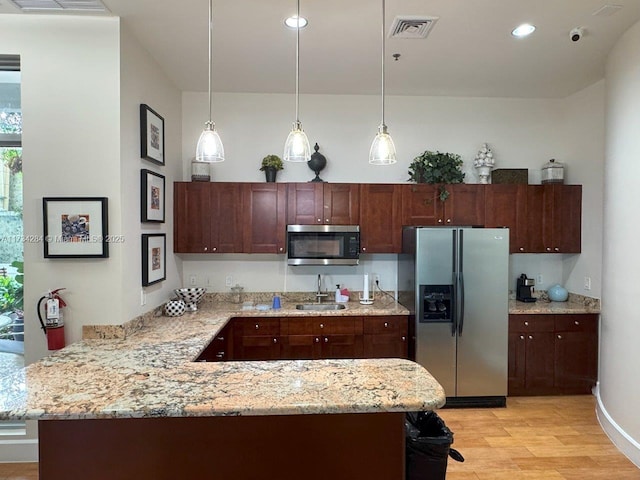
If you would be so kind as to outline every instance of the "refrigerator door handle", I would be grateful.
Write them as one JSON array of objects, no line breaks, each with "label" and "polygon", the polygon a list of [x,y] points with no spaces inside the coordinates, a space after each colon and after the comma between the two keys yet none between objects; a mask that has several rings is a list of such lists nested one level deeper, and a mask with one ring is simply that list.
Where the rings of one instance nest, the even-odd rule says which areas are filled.
[{"label": "refrigerator door handle", "polygon": [[458,299],[457,300],[458,290],[458,275],[457,264],[458,260],[457,255],[458,249],[457,232],[454,228],[452,231],[452,272],[453,296],[451,304],[452,304],[451,323],[451,336],[455,337],[458,327],[457,317],[458,313],[456,307]]},{"label": "refrigerator door handle", "polygon": [[464,294],[464,277],[462,272],[460,272],[459,275],[460,286],[459,290],[461,299],[460,304],[460,318],[458,328],[458,335],[462,337],[464,322],[464,305],[465,301]]},{"label": "refrigerator door handle", "polygon": [[460,230],[459,235],[459,249],[458,274],[459,284],[457,284],[458,293],[460,297],[460,301],[459,303],[460,307],[458,319],[458,336],[462,336],[464,321],[465,298],[464,279],[463,270],[464,272],[464,230]]}]

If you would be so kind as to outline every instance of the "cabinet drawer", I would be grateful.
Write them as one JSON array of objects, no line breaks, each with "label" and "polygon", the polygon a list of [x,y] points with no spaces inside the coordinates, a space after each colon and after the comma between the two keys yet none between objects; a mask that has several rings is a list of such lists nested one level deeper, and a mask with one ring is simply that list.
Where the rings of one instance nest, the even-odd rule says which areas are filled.
[{"label": "cabinet drawer", "polygon": [[509,332],[553,332],[555,326],[554,315],[509,315]]},{"label": "cabinet drawer", "polygon": [[241,336],[278,336],[280,332],[280,318],[243,318],[241,319],[236,319],[235,327]]},{"label": "cabinet drawer", "polygon": [[313,322],[312,327],[314,335],[326,335],[330,334],[347,335],[362,335],[362,317],[317,317],[312,319]]},{"label": "cabinet drawer", "polygon": [[408,326],[407,317],[403,316],[385,317],[365,317],[363,321],[364,323],[364,334],[393,334],[398,333],[406,335]]},{"label": "cabinet drawer", "polygon": [[314,335],[314,322],[313,318],[307,318],[282,318],[280,325],[282,326],[280,331],[282,335]]},{"label": "cabinet drawer", "polygon": [[558,331],[591,332],[597,332],[597,315],[587,314],[568,314],[564,315],[555,315],[555,330]]}]

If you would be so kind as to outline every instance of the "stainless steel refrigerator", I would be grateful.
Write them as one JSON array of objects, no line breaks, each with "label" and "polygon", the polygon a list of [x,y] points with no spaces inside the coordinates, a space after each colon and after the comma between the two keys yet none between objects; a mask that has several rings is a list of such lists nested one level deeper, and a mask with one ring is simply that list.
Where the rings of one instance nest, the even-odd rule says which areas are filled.
[{"label": "stainless steel refrigerator", "polygon": [[508,273],[509,229],[426,227],[406,227],[403,231],[403,251],[398,260],[398,283],[399,301],[411,310],[413,332],[415,361],[424,366],[444,388],[449,406],[503,406],[506,400],[508,359]]}]

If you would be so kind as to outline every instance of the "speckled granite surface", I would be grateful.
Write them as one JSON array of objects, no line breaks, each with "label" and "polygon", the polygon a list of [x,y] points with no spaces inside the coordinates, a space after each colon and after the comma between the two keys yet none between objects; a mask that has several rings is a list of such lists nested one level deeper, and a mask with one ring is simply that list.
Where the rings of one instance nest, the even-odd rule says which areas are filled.
[{"label": "speckled granite surface", "polygon": [[540,292],[538,300],[532,303],[521,302],[514,299],[509,299],[509,314],[579,314],[583,313],[600,314],[600,303],[599,299],[592,298],[570,293],[567,302],[554,302],[549,300],[545,292]]},{"label": "speckled granite surface", "polygon": [[[175,318],[150,316],[137,322],[144,325],[120,339],[87,339],[69,346],[11,376],[0,379],[0,419],[69,419],[236,415],[278,415],[332,413],[394,412],[435,409],[443,405],[445,398],[442,388],[424,368],[407,360],[387,359],[196,363],[192,361],[232,316],[246,315],[291,316],[317,316],[319,312],[300,312],[285,301],[281,310],[264,312],[239,310],[241,306],[236,304],[205,302],[198,312]],[[347,309],[329,315],[376,315],[407,314],[406,309],[393,303],[364,306],[350,302]]]}]

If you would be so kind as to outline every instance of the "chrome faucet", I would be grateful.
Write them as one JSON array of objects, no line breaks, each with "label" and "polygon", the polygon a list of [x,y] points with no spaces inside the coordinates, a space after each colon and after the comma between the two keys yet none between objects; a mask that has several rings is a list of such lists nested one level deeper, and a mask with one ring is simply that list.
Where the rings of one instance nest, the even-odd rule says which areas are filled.
[{"label": "chrome faucet", "polygon": [[321,274],[318,274],[317,291],[315,295],[317,300],[317,303],[321,303],[323,297],[327,297],[329,293],[322,293],[321,288]]}]

